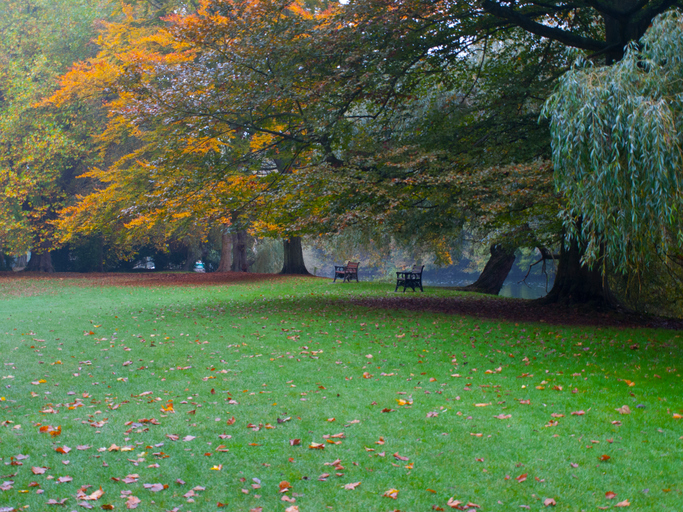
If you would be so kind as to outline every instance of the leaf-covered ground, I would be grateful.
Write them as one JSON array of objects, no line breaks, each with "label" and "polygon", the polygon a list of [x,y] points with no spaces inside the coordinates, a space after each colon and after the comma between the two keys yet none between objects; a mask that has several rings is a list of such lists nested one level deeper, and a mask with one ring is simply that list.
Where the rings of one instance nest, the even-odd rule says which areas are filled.
[{"label": "leaf-covered ground", "polygon": [[[0,456],[5,468],[0,480],[0,510],[121,509],[199,511],[219,509],[275,511],[366,510],[594,510],[598,509],[680,510],[682,446],[681,350],[678,331],[609,326],[604,315],[577,321],[573,312],[557,310],[537,323],[516,321],[512,312],[493,319],[481,318],[482,300],[446,290],[427,289],[424,295],[396,298],[391,285],[266,276],[225,275],[169,274],[32,277],[0,274],[0,350],[2,361]],[[518,301],[488,300],[487,311],[514,311]],[[574,325],[569,326],[549,323],[564,314]]]}]

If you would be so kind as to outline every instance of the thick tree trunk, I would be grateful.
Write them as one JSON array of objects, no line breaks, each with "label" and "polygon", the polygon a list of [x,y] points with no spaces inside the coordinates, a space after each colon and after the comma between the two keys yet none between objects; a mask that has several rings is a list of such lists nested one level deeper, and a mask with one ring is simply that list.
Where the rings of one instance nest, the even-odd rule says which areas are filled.
[{"label": "thick tree trunk", "polygon": [[231,269],[232,241],[232,234],[228,231],[226,225],[226,229],[222,232],[221,237],[221,256],[217,272],[229,272]]},{"label": "thick tree trunk", "polygon": [[608,287],[606,277],[602,275],[601,268],[597,264],[591,269],[581,263],[583,253],[577,242],[573,241],[568,249],[563,244],[558,262],[558,268],[553,287],[546,297],[539,299],[542,303],[584,304],[600,308],[610,308],[616,306],[616,301]]},{"label": "thick tree trunk", "polygon": [[292,237],[289,239],[283,241],[284,247],[284,262],[283,267],[280,273],[283,274],[310,275],[305,265],[301,240],[301,237]]},{"label": "thick tree trunk", "polygon": [[231,270],[235,272],[248,272],[248,264],[246,252],[246,241],[247,235],[246,230],[239,230],[239,231],[232,233],[232,261]]},{"label": "thick tree trunk", "polygon": [[515,260],[514,249],[508,248],[497,244],[490,247],[491,256],[480,276],[475,282],[467,286],[458,288],[459,290],[473,292],[497,295],[500,291],[510,271]]},{"label": "thick tree trunk", "polygon": [[26,265],[25,271],[30,272],[39,272],[52,273],[54,272],[54,268],[52,264],[51,254],[50,251],[46,251],[39,254],[33,253],[32,254],[27,266]]}]

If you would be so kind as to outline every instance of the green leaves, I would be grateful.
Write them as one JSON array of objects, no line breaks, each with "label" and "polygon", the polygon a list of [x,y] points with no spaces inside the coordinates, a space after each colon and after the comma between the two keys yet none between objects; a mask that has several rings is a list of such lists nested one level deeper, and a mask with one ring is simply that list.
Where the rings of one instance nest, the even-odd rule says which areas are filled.
[{"label": "green leaves", "polygon": [[563,213],[564,224],[572,236],[585,242],[587,246],[585,260],[593,265],[603,257],[620,272],[638,270],[680,248],[683,241],[681,227],[683,200],[680,191],[681,182],[680,169],[683,164],[682,141],[680,133],[683,111],[680,99],[683,70],[680,54],[683,37],[680,13],[671,12],[656,19],[639,45],[630,45],[623,60],[608,68],[577,67],[561,79],[558,89],[545,105],[545,113],[551,120],[553,152],[557,186],[569,201]]}]

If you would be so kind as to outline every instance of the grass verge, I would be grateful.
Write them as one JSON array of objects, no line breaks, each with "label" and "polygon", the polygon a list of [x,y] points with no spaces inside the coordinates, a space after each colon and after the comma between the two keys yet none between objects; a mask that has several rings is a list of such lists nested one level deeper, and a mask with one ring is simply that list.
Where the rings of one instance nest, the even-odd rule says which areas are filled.
[{"label": "grass verge", "polygon": [[[590,510],[630,506],[632,510],[680,510],[682,453],[681,340],[675,331],[599,328],[491,321],[452,315],[353,306],[347,299],[393,297],[393,286],[370,283],[334,284],[324,279],[292,279],[232,285],[183,287],[85,286],[78,280],[21,280],[28,293],[16,288],[0,302],[1,398],[0,456],[5,465],[0,494],[0,509],[99,508],[198,511],[226,508],[230,510],[436,510]],[[425,295],[447,297],[455,292],[428,290]]]}]

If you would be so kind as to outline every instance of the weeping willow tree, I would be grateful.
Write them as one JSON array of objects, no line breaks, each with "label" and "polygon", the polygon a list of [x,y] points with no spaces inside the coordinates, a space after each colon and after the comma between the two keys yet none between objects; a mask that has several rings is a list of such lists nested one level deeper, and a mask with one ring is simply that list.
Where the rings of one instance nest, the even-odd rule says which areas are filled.
[{"label": "weeping willow tree", "polygon": [[583,62],[562,77],[555,92],[546,103],[544,113],[550,120],[556,185],[566,200],[562,216],[569,240],[585,247],[583,262],[590,267],[601,266],[604,275],[609,272],[633,276],[641,275],[662,262],[677,267],[683,262],[683,193],[681,186],[683,170],[683,16],[678,10],[657,17],[640,42],[629,44],[622,60],[609,67],[595,68]]}]

